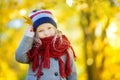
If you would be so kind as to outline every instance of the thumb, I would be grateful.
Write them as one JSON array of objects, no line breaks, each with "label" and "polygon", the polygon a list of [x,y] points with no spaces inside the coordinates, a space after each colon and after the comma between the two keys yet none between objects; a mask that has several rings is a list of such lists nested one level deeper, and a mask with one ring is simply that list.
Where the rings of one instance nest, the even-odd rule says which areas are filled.
[{"label": "thumb", "polygon": [[33,32],[33,26],[30,26],[30,32]]},{"label": "thumb", "polygon": [[28,31],[33,32],[33,26],[29,26],[27,29]]}]

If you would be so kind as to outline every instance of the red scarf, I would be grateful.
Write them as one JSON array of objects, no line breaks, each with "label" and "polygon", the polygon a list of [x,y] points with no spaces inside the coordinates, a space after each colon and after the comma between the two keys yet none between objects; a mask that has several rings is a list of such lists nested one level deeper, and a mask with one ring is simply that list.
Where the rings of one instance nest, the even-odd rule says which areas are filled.
[{"label": "red scarf", "polygon": [[[38,71],[36,75],[38,79],[39,77],[40,79],[40,75],[42,70],[42,66],[43,64],[43,68],[48,68],[49,70],[50,66],[50,58],[57,58],[59,63],[60,68],[59,69],[61,77],[65,78],[65,77],[69,76],[72,70],[70,66],[70,56],[67,50],[69,48],[71,48],[73,50],[71,46],[70,47],[70,43],[69,41],[64,34],[63,36],[62,34],[62,41],[61,43],[60,37],[56,38],[55,44],[53,44],[53,41],[52,41],[54,37],[54,36],[49,37],[41,39],[40,40],[42,41],[42,45],[38,46],[40,47],[35,47],[35,43],[36,44],[38,43],[34,41],[33,44],[32,48],[27,52],[27,57],[28,55],[29,60],[33,62],[32,67],[32,71],[34,72],[37,68],[38,66]],[[66,62],[66,66],[64,63],[61,58],[61,56],[65,55],[66,53],[66,59],[67,57]],[[41,56],[41,60],[39,60],[39,56]],[[75,58],[74,50],[73,53],[73,54]]]}]

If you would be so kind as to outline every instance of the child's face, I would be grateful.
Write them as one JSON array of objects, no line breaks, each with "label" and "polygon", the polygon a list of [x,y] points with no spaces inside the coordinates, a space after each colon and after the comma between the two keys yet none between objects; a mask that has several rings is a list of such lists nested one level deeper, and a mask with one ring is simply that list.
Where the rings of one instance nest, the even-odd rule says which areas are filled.
[{"label": "child's face", "polygon": [[45,23],[39,26],[38,27],[36,31],[36,33],[39,38],[43,38],[47,37],[54,36],[56,31],[55,27],[51,24],[49,23]]}]

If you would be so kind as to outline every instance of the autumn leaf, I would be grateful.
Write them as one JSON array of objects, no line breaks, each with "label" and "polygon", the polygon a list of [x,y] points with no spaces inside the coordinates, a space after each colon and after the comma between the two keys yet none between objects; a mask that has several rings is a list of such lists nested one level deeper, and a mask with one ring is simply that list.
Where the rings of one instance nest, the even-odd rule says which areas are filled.
[{"label": "autumn leaf", "polygon": [[30,24],[32,24],[32,20],[28,17],[23,16],[24,20],[25,18],[25,23],[32,25]]}]

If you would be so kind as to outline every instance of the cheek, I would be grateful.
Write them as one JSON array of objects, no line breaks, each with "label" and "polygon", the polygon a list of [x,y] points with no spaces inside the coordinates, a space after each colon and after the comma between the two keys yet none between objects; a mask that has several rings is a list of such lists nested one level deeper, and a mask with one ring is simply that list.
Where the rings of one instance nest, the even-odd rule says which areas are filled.
[{"label": "cheek", "polygon": [[55,35],[55,30],[53,29],[50,31],[51,35]]},{"label": "cheek", "polygon": [[40,38],[44,38],[44,35],[42,33],[38,33],[37,37],[38,36]]}]

